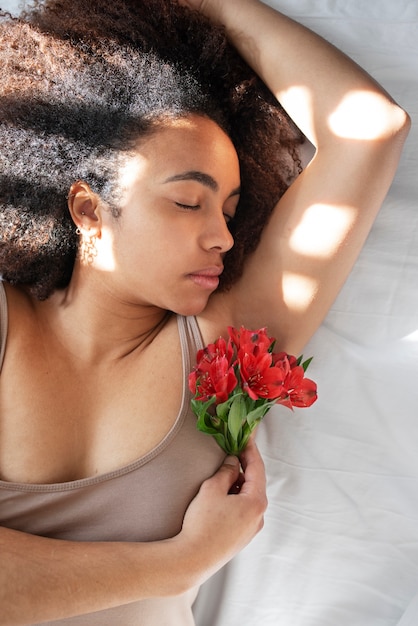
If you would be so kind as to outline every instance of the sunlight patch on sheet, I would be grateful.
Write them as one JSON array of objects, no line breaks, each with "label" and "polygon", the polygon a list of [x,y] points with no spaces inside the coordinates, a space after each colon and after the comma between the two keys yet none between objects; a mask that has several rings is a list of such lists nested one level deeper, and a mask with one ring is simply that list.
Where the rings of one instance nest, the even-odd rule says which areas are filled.
[{"label": "sunlight patch on sheet", "polygon": [[412,342],[418,342],[418,330],[415,331],[404,337],[403,336],[403,341]]},{"label": "sunlight patch on sheet", "polygon": [[327,258],[333,255],[347,235],[353,224],[355,216],[355,210],[348,206],[333,206],[325,204],[314,204],[306,210],[302,219],[291,235],[289,242],[292,249],[300,254],[317,258]]}]

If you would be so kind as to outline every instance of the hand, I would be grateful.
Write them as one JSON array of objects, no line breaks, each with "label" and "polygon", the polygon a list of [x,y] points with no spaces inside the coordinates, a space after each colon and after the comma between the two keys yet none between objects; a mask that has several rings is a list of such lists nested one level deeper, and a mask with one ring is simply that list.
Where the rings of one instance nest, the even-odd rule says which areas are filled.
[{"label": "hand", "polygon": [[[250,440],[240,459],[243,472],[240,474],[240,463],[236,457],[227,457],[223,465],[214,476],[203,483],[198,494],[189,507],[186,513],[182,530],[177,539],[185,541],[185,547],[191,566],[197,577],[201,576],[201,582],[211,575],[248,544],[263,526],[263,518],[267,503],[264,465],[254,441]],[[242,484],[238,493],[230,493],[231,488],[238,483]]]}]

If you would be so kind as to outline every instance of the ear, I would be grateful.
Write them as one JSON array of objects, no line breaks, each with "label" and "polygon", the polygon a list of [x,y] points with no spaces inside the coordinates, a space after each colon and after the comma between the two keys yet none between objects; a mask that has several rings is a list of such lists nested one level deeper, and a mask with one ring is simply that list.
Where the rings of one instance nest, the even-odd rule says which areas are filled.
[{"label": "ear", "polygon": [[72,219],[79,230],[89,235],[98,237],[100,235],[101,227],[100,198],[95,192],[93,192],[88,184],[82,181],[77,181],[71,185],[70,192],[68,196],[68,206]]}]

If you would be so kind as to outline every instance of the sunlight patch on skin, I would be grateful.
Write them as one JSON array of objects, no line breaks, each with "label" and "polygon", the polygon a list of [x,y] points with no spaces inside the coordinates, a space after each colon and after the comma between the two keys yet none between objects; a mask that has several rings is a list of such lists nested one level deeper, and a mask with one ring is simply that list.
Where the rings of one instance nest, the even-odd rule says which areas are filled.
[{"label": "sunlight patch on skin", "polygon": [[286,110],[291,110],[293,119],[297,119],[297,123],[299,128],[311,142],[315,143],[314,130],[312,98],[311,92],[307,87],[301,86],[292,86],[286,90],[278,92],[276,96],[279,101]]},{"label": "sunlight patch on skin", "polygon": [[128,191],[130,190],[140,174],[145,175],[148,163],[148,160],[143,155],[138,152],[126,156],[125,162],[120,169],[118,180],[119,185],[123,191]]},{"label": "sunlight patch on skin", "polygon": [[346,94],[334,112],[329,116],[328,123],[330,129],[337,136],[342,138],[358,140],[374,140],[380,138],[389,136],[393,128],[393,124],[394,108],[388,107],[387,101],[383,95],[369,91],[356,90]]},{"label": "sunlight patch on skin", "polygon": [[305,310],[312,302],[318,287],[318,281],[310,277],[287,271],[283,273],[282,282],[282,288],[283,298],[286,306],[291,309],[301,311]]},{"label": "sunlight patch on skin", "polygon": [[[122,205],[126,198],[131,192],[133,186],[139,175],[146,175],[148,164],[148,160],[139,152],[133,152],[126,155],[125,160],[119,171],[118,183],[121,190],[121,194],[119,201]],[[107,224],[102,226],[100,238],[96,240],[95,244],[97,253],[94,259],[94,267],[99,270],[107,272],[113,272],[116,268],[116,262],[113,250],[113,242],[114,238],[113,229],[118,227],[120,217]]]},{"label": "sunlight patch on skin", "polygon": [[338,249],[350,230],[355,220],[355,210],[348,206],[333,206],[325,204],[314,204],[306,210],[303,217],[298,225],[293,231],[289,241],[290,247],[296,252],[305,256],[311,256],[317,258],[327,258],[332,256]]},{"label": "sunlight patch on skin", "polygon": [[95,241],[96,253],[93,263],[96,269],[106,272],[113,272],[116,268],[116,263],[113,251],[113,234],[109,227],[103,227],[101,231],[101,236]]}]

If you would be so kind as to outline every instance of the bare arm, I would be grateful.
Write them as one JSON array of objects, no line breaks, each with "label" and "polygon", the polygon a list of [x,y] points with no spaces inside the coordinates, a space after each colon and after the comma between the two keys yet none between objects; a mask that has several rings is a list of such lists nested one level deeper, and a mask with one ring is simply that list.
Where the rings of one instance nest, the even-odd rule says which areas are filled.
[{"label": "bare arm", "polygon": [[0,624],[11,626],[58,619],[105,609],[142,599],[175,595],[203,582],[248,543],[261,527],[266,504],[264,466],[255,445],[251,442],[242,458],[246,481],[239,495],[228,495],[228,491],[237,479],[239,471],[238,461],[233,459],[224,464],[214,477],[205,482],[186,514],[182,531],[178,536],[165,541],[144,543],[76,542],[49,539],[0,528]]},{"label": "bare arm", "polygon": [[[317,153],[309,165],[280,201],[265,231],[259,249],[248,260],[243,280],[227,295],[222,310],[236,323],[256,327],[265,324],[278,339],[280,347],[291,352],[298,352],[320,324],[353,266],[392,181],[409,125],[408,116],[368,74],[336,48],[311,31],[257,0],[191,0],[187,2],[224,25],[231,41],[277,97],[295,122],[315,146]],[[213,320],[220,307],[217,295],[208,307],[206,320]]]}]

